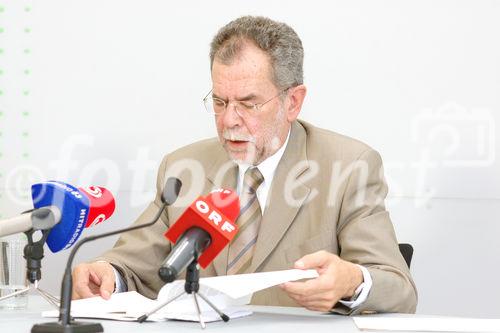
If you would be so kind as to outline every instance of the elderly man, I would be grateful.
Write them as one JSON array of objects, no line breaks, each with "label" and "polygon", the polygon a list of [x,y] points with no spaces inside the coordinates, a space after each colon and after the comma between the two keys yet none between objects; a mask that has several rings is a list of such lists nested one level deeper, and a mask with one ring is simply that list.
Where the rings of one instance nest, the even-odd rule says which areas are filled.
[{"label": "elderly man", "polygon": [[[387,191],[379,154],[363,143],[330,131],[318,128],[297,119],[306,95],[306,88],[303,82],[303,50],[301,41],[293,29],[287,25],[266,18],[246,16],[236,19],[222,28],[213,39],[210,52],[212,88],[204,99],[205,107],[214,117],[219,139],[208,139],[179,149],[164,158],[158,172],[156,197],[135,223],[139,224],[151,219],[161,204],[161,193],[166,178],[171,175],[179,176],[184,184],[181,193],[183,204],[170,207],[155,226],[124,234],[112,249],[93,262],[81,264],[74,271],[74,299],[99,295],[107,299],[115,291],[134,290],[154,298],[163,284],[157,273],[159,266],[172,248],[163,236],[170,224],[174,223],[192,199],[217,187],[235,188],[242,198],[240,214],[236,222],[240,228],[238,235],[201,275],[208,276],[260,272],[296,268],[318,270],[319,278],[288,283],[253,294],[252,304],[288,306],[302,306],[311,310],[349,314],[372,312],[415,312],[417,293],[408,268],[399,251],[394,231],[384,201]],[[191,172],[182,171],[184,164]]]}]

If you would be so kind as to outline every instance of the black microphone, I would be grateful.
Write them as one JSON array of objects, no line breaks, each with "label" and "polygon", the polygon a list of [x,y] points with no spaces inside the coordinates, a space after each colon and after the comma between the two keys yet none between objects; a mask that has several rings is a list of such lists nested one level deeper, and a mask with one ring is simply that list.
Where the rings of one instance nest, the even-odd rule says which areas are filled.
[{"label": "black microphone", "polygon": [[65,271],[62,282],[61,293],[61,297],[59,321],[33,325],[31,333],[92,333],[103,332],[103,328],[100,323],[78,322],[72,320],[70,315],[71,311],[72,283],[72,273],[71,269],[73,260],[76,253],[81,246],[88,242],[126,232],[143,228],[148,227],[156,223],[168,205],[172,205],[176,200],[181,189],[182,183],[179,179],[172,177],[167,179],[161,198],[162,200],[162,205],[157,213],[150,222],[98,235],[90,236],[84,238],[77,242],[73,248],[68,258]]},{"label": "black microphone", "polygon": [[200,254],[204,252],[211,242],[210,234],[204,230],[199,228],[194,227],[187,230],[177,242],[172,250],[162,264],[158,272],[159,275],[162,280],[167,283],[173,282],[177,277],[193,260],[197,260]]}]

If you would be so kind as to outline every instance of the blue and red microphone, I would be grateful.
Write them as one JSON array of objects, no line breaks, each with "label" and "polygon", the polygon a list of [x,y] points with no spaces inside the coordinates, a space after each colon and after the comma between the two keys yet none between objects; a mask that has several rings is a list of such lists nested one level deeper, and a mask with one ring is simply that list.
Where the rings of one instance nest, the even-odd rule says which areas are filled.
[{"label": "blue and red microphone", "polygon": [[49,181],[33,184],[31,189],[34,209],[24,213],[16,217],[0,221],[0,237],[31,230],[44,230],[49,231],[47,243],[51,251],[55,253],[70,247],[78,240],[84,229],[103,222],[113,214],[115,207],[115,201],[112,194],[105,188],[94,186],[78,188],[66,183],[58,181]]},{"label": "blue and red microphone", "polygon": [[64,182],[54,181],[49,181],[32,185],[32,196],[35,209],[44,207],[55,206],[61,211],[61,219],[59,223],[53,227],[47,239],[47,244],[52,252],[57,252],[71,247],[78,239],[84,229],[101,223],[110,217],[113,213],[115,209],[115,201],[113,195],[106,189],[102,187],[93,186],[77,188]]}]

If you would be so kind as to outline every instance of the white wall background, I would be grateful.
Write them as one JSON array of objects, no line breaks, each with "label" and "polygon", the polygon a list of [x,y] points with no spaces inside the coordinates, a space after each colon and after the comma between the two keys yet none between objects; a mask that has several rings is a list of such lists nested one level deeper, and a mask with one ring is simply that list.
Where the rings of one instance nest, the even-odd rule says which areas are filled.
[{"label": "white wall background", "polygon": [[[210,88],[208,45],[218,28],[241,14],[263,15],[289,23],[301,36],[305,50],[305,81],[309,89],[301,119],[366,141],[382,154],[390,189],[388,204],[400,242],[412,242],[415,248],[412,270],[419,290],[418,313],[500,317],[500,248],[497,244],[500,233],[500,137],[496,132],[500,119],[500,1],[331,1],[325,2],[283,1],[131,1],[6,0],[0,7],[0,214],[4,219],[30,207],[27,189],[32,182],[56,178],[77,185],[100,184],[112,189],[117,199],[117,211],[111,220],[88,233],[97,233],[122,227],[132,222],[153,196],[156,169],[162,156],[169,151],[199,139],[216,135],[212,119],[203,113],[202,98]],[[58,294],[66,253],[51,254],[47,249],[42,286]],[[113,239],[84,247],[77,259],[88,260],[115,243]]]}]

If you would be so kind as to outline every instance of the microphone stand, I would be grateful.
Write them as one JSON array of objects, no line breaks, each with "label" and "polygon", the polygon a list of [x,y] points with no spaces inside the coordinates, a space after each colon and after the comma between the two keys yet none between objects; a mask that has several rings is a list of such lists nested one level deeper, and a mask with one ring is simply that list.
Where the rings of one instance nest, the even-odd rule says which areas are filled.
[{"label": "microphone stand", "polygon": [[[42,214],[39,209],[36,213],[40,221],[50,221],[55,223],[49,223],[50,228],[36,230],[32,228],[30,230],[23,232],[26,234],[28,242],[24,248],[24,257],[26,260],[27,273],[26,271],[27,280],[31,283],[27,287],[0,298],[0,302],[28,292],[32,289],[36,291],[50,304],[56,308],[60,308],[59,299],[39,287],[39,282],[41,279],[41,262],[44,257],[44,245],[51,230],[51,227],[56,224],[53,216],[49,214]],[[42,232],[42,236],[36,243],[33,239],[33,234],[38,230]],[[35,210],[24,211],[23,214],[29,213],[35,211]]]},{"label": "microphone stand", "polygon": [[97,235],[85,237],[76,243],[71,252],[68,258],[65,271],[62,282],[61,293],[61,300],[59,310],[60,313],[58,322],[52,322],[39,324],[35,324],[32,328],[31,333],[96,333],[105,331],[100,323],[82,322],[73,321],[71,317],[72,279],[72,264],[77,251],[84,244],[99,239],[131,231],[151,226],[156,222],[167,207],[175,202],[180,191],[182,184],[180,180],[176,178],[168,178],[162,197],[163,202],[161,208],[150,222]]},{"label": "microphone stand", "polygon": [[142,323],[147,320],[148,317],[155,313],[159,310],[171,303],[180,297],[185,294],[192,294],[200,324],[202,329],[206,329],[206,325],[202,317],[198,299],[197,296],[198,296],[208,304],[221,318],[224,322],[228,322],[230,318],[214,305],[206,296],[199,292],[199,268],[197,258],[197,254],[194,259],[188,266],[186,272],[186,278],[185,282],[184,291],[160,304],[151,310],[147,313],[138,318],[138,322]]}]

